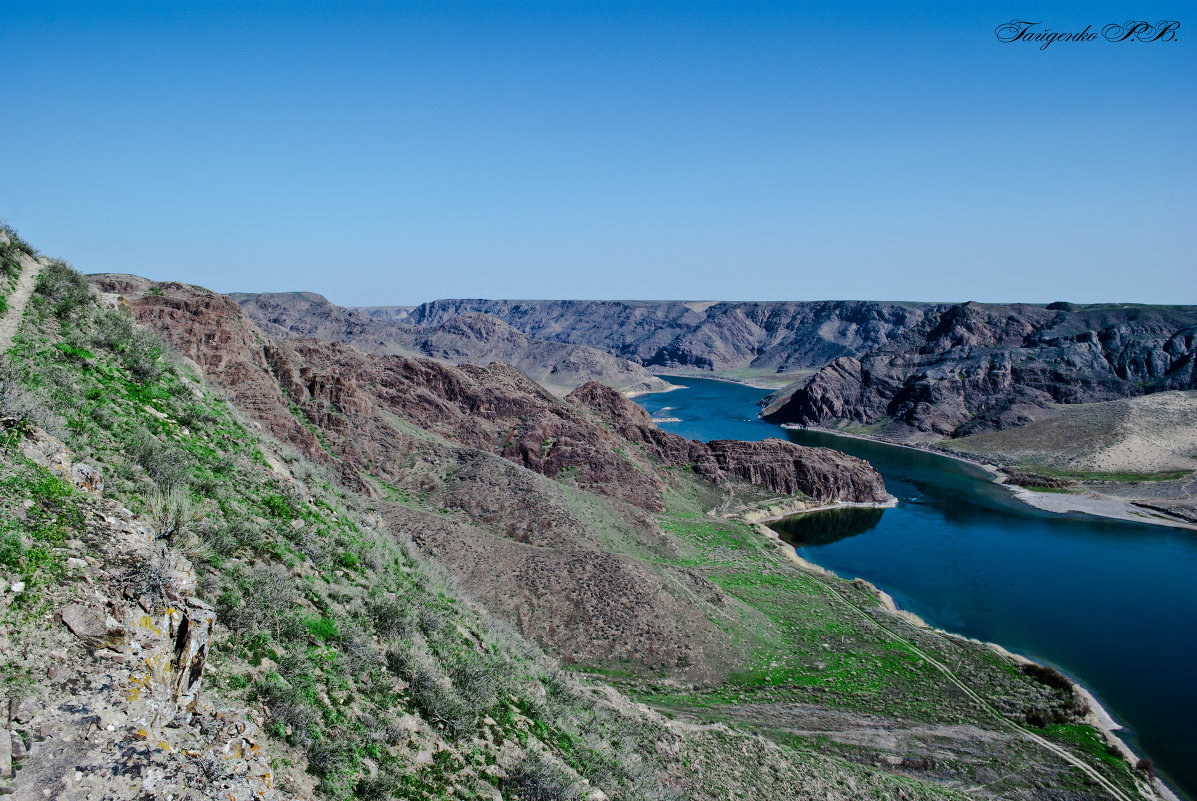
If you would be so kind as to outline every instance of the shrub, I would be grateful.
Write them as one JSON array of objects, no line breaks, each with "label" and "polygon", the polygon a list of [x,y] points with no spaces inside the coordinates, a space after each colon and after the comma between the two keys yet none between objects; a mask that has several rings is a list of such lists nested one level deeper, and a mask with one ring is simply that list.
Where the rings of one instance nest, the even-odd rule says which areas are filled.
[{"label": "shrub", "polygon": [[21,560],[24,550],[20,535],[16,531],[5,530],[0,533],[0,564],[9,569],[15,571],[19,569]]},{"label": "shrub", "polygon": [[1022,665],[1022,672],[1039,682],[1060,691],[1068,693],[1072,693],[1072,682],[1065,676],[1053,668],[1043,665],[1033,663]]},{"label": "shrub", "polygon": [[374,623],[375,630],[381,639],[395,639],[404,636],[410,632],[412,622],[408,607],[392,597],[372,601],[368,607],[368,612]]},{"label": "shrub", "polygon": [[413,686],[411,693],[413,704],[427,721],[442,728],[447,738],[451,740],[470,734],[476,728],[476,715],[462,698],[450,689],[440,684]]},{"label": "shrub", "polygon": [[449,683],[441,666],[420,644],[405,642],[387,651],[387,667],[409,685],[407,690],[413,706],[432,724],[439,725],[451,740],[475,730],[477,715]]},{"label": "shrub", "polygon": [[55,413],[41,394],[32,392],[25,388],[18,375],[9,366],[0,366],[0,416],[13,417],[39,427],[51,434],[60,438],[65,426],[64,420]]},{"label": "shrub", "polygon": [[318,722],[318,715],[312,709],[301,691],[289,685],[277,674],[272,672],[256,684],[255,693],[266,701],[270,709],[269,724],[280,737],[288,728],[290,732],[288,739],[295,745],[305,745],[311,742],[311,730]]},{"label": "shrub", "polygon": [[209,514],[209,507],[203,503],[196,503],[188,493],[177,485],[166,491],[155,490],[148,496],[146,503],[148,514],[155,525],[157,537],[165,539],[169,539],[192,529]]},{"label": "shrub", "polygon": [[112,309],[96,313],[93,342],[119,355],[123,364],[137,383],[147,383],[157,380],[163,372],[161,358],[164,352],[161,343],[155,335],[137,326],[127,314]]},{"label": "shrub", "polygon": [[255,570],[237,577],[235,586],[225,588],[218,599],[217,608],[219,618],[232,630],[246,634],[264,631],[278,637],[282,635],[285,615],[294,604],[295,592],[292,579],[282,566],[273,565]]},{"label": "shrub", "polygon": [[471,653],[459,659],[451,670],[450,675],[454,685],[462,696],[476,709],[489,709],[494,707],[504,695],[508,694],[513,689],[505,671],[496,663],[476,653]]},{"label": "shrub", "polygon": [[508,772],[507,776],[499,783],[505,797],[514,801],[568,801],[579,797],[578,792],[567,773],[562,769],[550,763],[540,754],[528,754]]},{"label": "shrub", "polygon": [[391,799],[400,797],[401,786],[396,778],[379,773],[377,776],[360,780],[354,788],[354,796],[365,801],[387,801]]},{"label": "shrub", "polygon": [[85,278],[64,262],[56,260],[46,265],[42,270],[34,290],[35,294],[45,299],[49,304],[54,316],[61,320],[65,320],[75,315],[77,311],[87,306],[90,300],[90,289]]},{"label": "shrub", "polygon": [[322,642],[331,641],[336,641],[339,637],[339,633],[336,621],[328,617],[318,616],[309,618],[304,621],[304,626],[311,635]]},{"label": "shrub", "polygon": [[267,496],[262,499],[262,505],[271,516],[287,521],[294,519],[298,514],[297,505],[294,499],[283,495],[275,493]]},{"label": "shrub", "polygon": [[127,450],[128,455],[146,471],[149,476],[163,489],[169,490],[188,483],[191,470],[190,460],[183,451],[169,447],[143,431],[140,435],[131,435]]},{"label": "shrub", "polygon": [[159,605],[163,605],[171,597],[177,594],[177,587],[172,576],[168,549],[164,546],[149,556],[141,554],[135,555],[130,566],[118,579],[118,585],[135,597],[146,596]]},{"label": "shrub", "polygon": [[235,534],[234,525],[246,525],[241,521],[231,524],[209,520],[198,527],[198,533],[200,540],[216,554],[220,556],[228,556],[235,552],[242,542]]},{"label": "shrub", "polygon": [[321,789],[326,793],[335,797],[345,797],[351,788],[344,786],[346,779],[356,772],[352,753],[343,741],[332,739],[321,739],[311,744],[308,749],[307,756],[310,771],[321,779]]},{"label": "shrub", "polygon": [[0,278],[15,279],[20,273],[21,268],[19,258],[22,253],[32,256],[36,255],[33,249],[17,235],[16,230],[5,224],[0,223],[0,229],[9,236],[9,242],[0,244]]},{"label": "shrub", "polygon": [[204,406],[197,403],[188,403],[179,410],[177,417],[180,424],[193,429],[215,425],[219,422],[219,418]]},{"label": "shrub", "polygon": [[34,248],[20,236],[16,228],[4,221],[0,221],[0,228],[8,237],[10,241],[8,246],[20,251],[32,257],[36,257],[37,253],[36,249]]}]

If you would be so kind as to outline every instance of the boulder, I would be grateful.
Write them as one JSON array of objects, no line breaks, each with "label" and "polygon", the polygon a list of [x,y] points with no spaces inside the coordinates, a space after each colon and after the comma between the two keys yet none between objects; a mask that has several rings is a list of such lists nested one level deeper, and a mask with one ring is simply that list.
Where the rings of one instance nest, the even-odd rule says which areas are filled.
[{"label": "boulder", "polygon": [[104,486],[100,471],[96,468],[89,465],[80,463],[74,465],[71,469],[71,480],[75,487],[96,495],[101,494]]},{"label": "boulder", "polygon": [[126,632],[124,627],[113,618],[96,609],[79,604],[71,604],[63,609],[59,614],[64,625],[78,638],[92,648],[110,648],[119,647],[124,641]]},{"label": "boulder", "polygon": [[12,758],[13,754],[11,741],[9,737],[3,736],[4,732],[0,732],[0,779],[8,779],[13,777],[12,762]]}]

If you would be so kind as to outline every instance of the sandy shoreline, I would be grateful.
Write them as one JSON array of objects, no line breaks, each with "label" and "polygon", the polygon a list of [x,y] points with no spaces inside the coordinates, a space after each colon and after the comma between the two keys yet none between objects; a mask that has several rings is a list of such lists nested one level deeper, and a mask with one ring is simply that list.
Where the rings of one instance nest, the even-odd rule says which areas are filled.
[{"label": "sandy shoreline", "polygon": [[645,395],[654,394],[663,394],[677,390],[685,389],[685,385],[669,384],[668,388],[660,390],[634,390],[622,391],[623,395],[628,398],[633,398]]},{"label": "sandy shoreline", "polygon": [[990,474],[990,480],[1008,489],[1016,499],[1036,509],[1057,514],[1079,514],[1145,524],[1197,531],[1197,526],[1178,520],[1169,519],[1146,511],[1133,505],[1130,501],[1090,491],[1074,493],[1050,493],[1038,492],[1009,483],[1006,476],[996,465],[944,451],[933,446],[891,442],[879,438],[814,427],[804,427],[791,424],[782,424],[781,428],[816,431],[834,436],[860,440],[895,447],[917,450],[972,465]]},{"label": "sandy shoreline", "polygon": [[[679,373],[675,374],[663,373],[654,373],[655,376],[667,381],[671,378],[685,379],[690,378],[736,384],[766,391],[775,392],[789,385],[792,381],[779,382],[771,384],[754,382],[749,380],[714,374],[699,374]],[[644,395],[653,393],[640,393]]]},{"label": "sandy shoreline", "polygon": [[746,522],[753,524],[762,524],[779,520],[794,516],[816,512],[849,508],[864,508],[883,509],[896,507],[898,499],[891,495],[887,501],[881,502],[838,502],[807,507],[791,511],[781,512],[762,517],[756,517],[750,512],[739,516]]}]

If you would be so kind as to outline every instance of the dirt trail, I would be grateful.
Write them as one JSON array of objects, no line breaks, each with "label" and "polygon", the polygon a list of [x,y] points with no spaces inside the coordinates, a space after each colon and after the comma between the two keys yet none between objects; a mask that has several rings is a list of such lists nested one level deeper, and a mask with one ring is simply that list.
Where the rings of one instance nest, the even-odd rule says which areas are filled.
[{"label": "dirt trail", "polygon": [[14,289],[7,299],[7,312],[0,319],[0,353],[7,351],[22,320],[25,308],[36,284],[42,265],[35,259],[23,253],[18,259],[22,269]]}]

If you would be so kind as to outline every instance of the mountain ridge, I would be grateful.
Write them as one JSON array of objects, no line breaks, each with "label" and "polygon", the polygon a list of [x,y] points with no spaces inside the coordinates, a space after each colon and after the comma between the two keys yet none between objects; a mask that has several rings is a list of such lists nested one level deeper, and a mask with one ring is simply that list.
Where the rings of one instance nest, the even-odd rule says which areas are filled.
[{"label": "mountain ridge", "polygon": [[434,326],[406,325],[409,314],[397,315],[393,306],[366,312],[336,306],[315,292],[230,294],[264,331],[278,337],[307,336],[350,344],[366,353],[421,355],[453,364],[473,363],[483,365],[496,361],[508,362],[560,396],[592,378],[630,393],[665,391],[671,385],[647,372],[643,367],[587,346],[535,339],[491,316],[463,314]]}]

